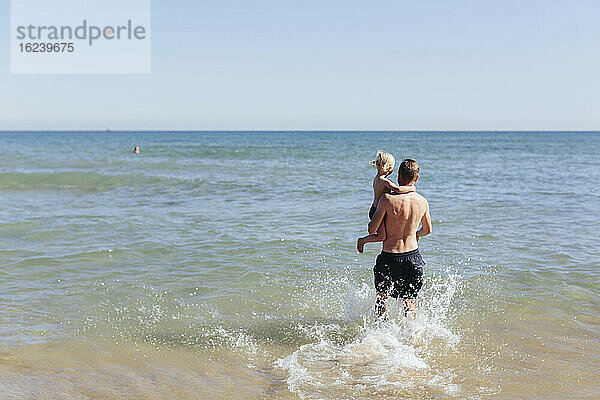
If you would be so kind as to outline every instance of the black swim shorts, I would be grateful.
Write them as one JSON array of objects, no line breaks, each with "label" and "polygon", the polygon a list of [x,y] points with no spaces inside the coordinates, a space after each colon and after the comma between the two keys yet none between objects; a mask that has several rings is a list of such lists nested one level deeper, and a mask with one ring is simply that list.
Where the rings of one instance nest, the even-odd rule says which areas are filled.
[{"label": "black swim shorts", "polygon": [[372,206],[371,207],[369,211],[369,219],[373,220],[372,219],[376,211],[376,207]]},{"label": "black swim shorts", "polygon": [[422,258],[418,249],[403,253],[389,253],[384,251],[377,257],[376,264],[374,268],[374,277],[376,290],[381,293],[384,293],[394,298],[414,299],[421,288],[423,283],[423,274],[422,267],[425,263]]}]

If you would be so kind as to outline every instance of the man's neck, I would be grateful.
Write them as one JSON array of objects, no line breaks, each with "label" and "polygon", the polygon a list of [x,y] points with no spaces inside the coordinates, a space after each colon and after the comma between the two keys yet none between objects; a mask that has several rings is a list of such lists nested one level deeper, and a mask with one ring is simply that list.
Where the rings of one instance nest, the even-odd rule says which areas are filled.
[{"label": "man's neck", "polygon": [[414,181],[406,183],[406,182],[399,180],[398,181],[398,185],[401,186],[414,186]]}]

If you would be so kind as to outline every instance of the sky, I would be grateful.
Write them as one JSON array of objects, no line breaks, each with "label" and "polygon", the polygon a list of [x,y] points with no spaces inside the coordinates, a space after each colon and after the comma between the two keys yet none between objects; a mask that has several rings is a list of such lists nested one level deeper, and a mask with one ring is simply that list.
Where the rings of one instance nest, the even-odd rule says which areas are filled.
[{"label": "sky", "polygon": [[431,130],[600,130],[600,1],[406,1],[254,0],[152,0],[151,74],[39,75],[10,74],[10,1],[3,0],[0,9],[0,130]]}]

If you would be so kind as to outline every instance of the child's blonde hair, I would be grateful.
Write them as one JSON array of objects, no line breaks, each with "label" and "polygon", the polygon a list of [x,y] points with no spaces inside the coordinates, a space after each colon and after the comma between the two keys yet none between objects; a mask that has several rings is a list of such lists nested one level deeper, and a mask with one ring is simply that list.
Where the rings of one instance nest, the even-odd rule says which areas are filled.
[{"label": "child's blonde hair", "polygon": [[389,172],[393,171],[395,164],[395,159],[393,155],[389,153],[384,152],[380,149],[377,153],[376,159],[370,162],[370,165],[375,166],[379,168],[384,171]]}]

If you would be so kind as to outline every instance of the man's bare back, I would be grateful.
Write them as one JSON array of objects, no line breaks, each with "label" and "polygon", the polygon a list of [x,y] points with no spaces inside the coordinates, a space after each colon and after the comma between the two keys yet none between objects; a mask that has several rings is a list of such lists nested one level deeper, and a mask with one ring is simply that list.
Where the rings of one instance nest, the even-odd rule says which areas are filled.
[{"label": "man's bare back", "polygon": [[[385,218],[386,238],[383,243],[383,251],[391,253],[402,253],[417,249],[417,236],[424,236],[430,233],[431,229],[431,221],[428,202],[423,196],[415,192],[403,194],[383,194],[380,199],[374,216],[369,226],[369,233],[376,232],[380,225]],[[416,235],[421,221],[424,227],[419,231],[420,235]]]}]

